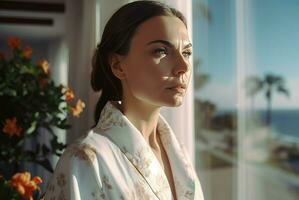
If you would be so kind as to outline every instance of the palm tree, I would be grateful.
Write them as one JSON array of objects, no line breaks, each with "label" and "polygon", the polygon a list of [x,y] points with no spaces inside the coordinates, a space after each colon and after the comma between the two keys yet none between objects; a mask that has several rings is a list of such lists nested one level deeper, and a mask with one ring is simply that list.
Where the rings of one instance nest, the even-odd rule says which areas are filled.
[{"label": "palm tree", "polygon": [[259,77],[255,76],[250,76],[249,78],[248,76],[245,83],[246,95],[251,97],[251,107],[253,111],[254,109],[254,98],[257,93],[263,88],[263,82]]},{"label": "palm tree", "polygon": [[272,107],[273,92],[276,91],[287,96],[289,96],[289,92],[287,88],[285,87],[285,83],[284,79],[280,76],[269,73],[265,75],[262,79],[256,76],[251,76],[247,78],[246,83],[247,95],[252,96],[252,101],[254,101],[253,99],[256,94],[261,91],[264,91],[267,102],[266,123],[266,125],[270,125],[272,120],[271,117],[272,117],[271,113]]}]

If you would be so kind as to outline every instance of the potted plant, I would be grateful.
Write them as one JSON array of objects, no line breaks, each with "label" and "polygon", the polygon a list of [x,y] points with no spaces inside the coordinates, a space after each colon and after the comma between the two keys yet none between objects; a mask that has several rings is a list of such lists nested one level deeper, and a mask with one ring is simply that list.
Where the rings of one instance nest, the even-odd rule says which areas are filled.
[{"label": "potted plant", "polygon": [[[44,59],[34,63],[31,58],[32,50],[31,46],[22,47],[19,39],[11,36],[8,40],[8,45],[11,51],[10,55],[5,55],[0,52],[0,106],[1,104],[0,114],[0,172],[4,177],[1,178],[1,187],[8,183],[5,179],[10,179],[12,175],[18,173],[21,162],[32,162],[40,165],[52,173],[53,169],[47,157],[54,154],[60,156],[66,145],[58,141],[58,136],[54,133],[54,128],[66,129],[70,128],[67,118],[69,113],[78,118],[86,105],[79,99],[76,101],[72,90],[66,86],[55,84],[50,75],[50,70],[48,61]],[[40,134],[50,134],[51,138],[49,143],[42,143],[36,140],[38,136],[43,136]],[[31,149],[24,149],[24,144],[32,139],[35,142]],[[28,173],[26,176],[29,182]],[[48,131],[39,131],[43,129]]]}]

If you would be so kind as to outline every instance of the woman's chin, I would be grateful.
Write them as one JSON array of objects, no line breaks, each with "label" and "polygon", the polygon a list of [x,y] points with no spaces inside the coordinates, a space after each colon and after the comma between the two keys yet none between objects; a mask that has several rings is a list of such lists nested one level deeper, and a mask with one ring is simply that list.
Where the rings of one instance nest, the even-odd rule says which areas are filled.
[{"label": "woman's chin", "polygon": [[165,106],[170,107],[178,107],[182,105],[183,101],[184,98],[181,96],[176,96],[168,100]]}]

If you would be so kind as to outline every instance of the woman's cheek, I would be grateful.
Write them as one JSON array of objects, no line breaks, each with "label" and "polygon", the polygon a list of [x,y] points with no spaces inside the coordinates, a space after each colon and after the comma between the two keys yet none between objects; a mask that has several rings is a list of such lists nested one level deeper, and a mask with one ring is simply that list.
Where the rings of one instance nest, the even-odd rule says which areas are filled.
[{"label": "woman's cheek", "polygon": [[174,75],[172,74],[173,68],[173,63],[169,61],[164,61],[166,62],[161,63],[158,69],[159,69],[159,73],[164,76],[168,76],[172,77]]}]

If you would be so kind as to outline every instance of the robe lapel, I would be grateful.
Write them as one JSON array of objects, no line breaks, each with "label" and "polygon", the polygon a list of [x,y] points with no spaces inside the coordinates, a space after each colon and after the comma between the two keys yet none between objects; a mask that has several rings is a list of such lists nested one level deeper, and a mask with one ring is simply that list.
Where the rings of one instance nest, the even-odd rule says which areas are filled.
[{"label": "robe lapel", "polygon": [[161,114],[158,123],[158,128],[160,135],[161,140],[168,157],[170,163],[175,184],[176,194],[179,200],[187,199],[189,200],[194,199],[195,189],[195,175],[191,163],[187,158],[185,154],[183,153],[182,148],[176,138],[171,128]]},{"label": "robe lapel", "polygon": [[164,199],[172,199],[171,190],[166,176],[159,162],[152,151],[139,131],[117,107],[117,102],[112,101],[107,103],[103,109],[98,123],[94,130],[95,131],[110,139],[113,143],[117,145],[127,158],[137,170],[140,174],[146,181],[157,198],[161,200]]}]

